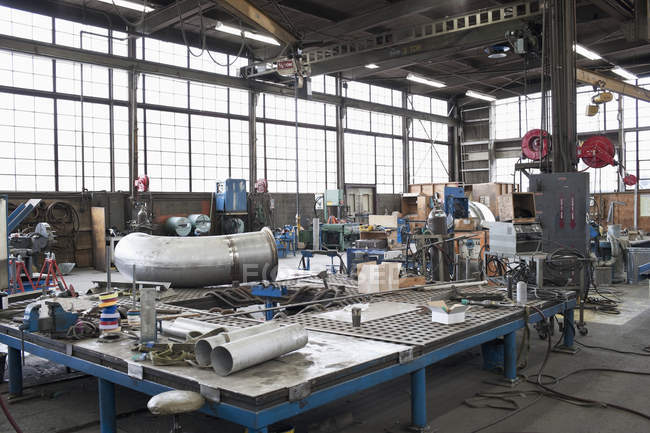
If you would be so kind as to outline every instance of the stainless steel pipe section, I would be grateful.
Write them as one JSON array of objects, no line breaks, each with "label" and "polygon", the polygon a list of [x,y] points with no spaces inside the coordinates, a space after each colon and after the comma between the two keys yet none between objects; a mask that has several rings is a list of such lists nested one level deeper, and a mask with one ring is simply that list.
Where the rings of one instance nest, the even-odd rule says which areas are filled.
[{"label": "stainless steel pipe section", "polygon": [[264,332],[279,328],[279,324],[273,321],[269,321],[262,324],[253,326],[246,328],[237,329],[202,339],[198,340],[195,345],[195,355],[197,363],[202,366],[209,366],[211,362],[211,354],[214,348],[221,345],[244,338],[249,337]]},{"label": "stainless steel pipe section", "polygon": [[233,281],[244,282],[267,280],[274,281],[277,275],[278,256],[274,237],[270,229],[264,227],[261,231],[220,236],[176,237],[154,236],[142,233],[132,233],[124,237],[115,247],[114,260],[117,270],[129,280],[132,279],[133,265],[136,265],[136,280],[141,281],[151,281],[170,282],[173,287],[199,287],[232,283]]},{"label": "stainless steel pipe section", "polygon": [[224,376],[273,359],[303,347],[308,343],[308,334],[302,325],[292,323],[292,325],[272,330],[224,344],[213,349],[211,356],[212,367],[217,374]]},{"label": "stainless steel pipe section", "polygon": [[178,318],[173,321],[165,320],[161,321],[161,332],[165,335],[171,336],[182,339],[196,335],[201,335],[219,328],[225,328],[229,331],[228,327],[220,325],[201,321],[187,318]]}]

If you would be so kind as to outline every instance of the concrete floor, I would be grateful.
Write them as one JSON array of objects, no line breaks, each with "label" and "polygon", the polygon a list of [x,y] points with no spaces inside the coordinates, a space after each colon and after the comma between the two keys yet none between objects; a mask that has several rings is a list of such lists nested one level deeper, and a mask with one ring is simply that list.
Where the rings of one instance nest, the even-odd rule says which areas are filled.
[{"label": "concrete floor", "polygon": [[[52,384],[31,386],[23,399],[12,402],[10,409],[25,433],[98,432],[97,380],[89,377],[69,378],[64,368],[28,355],[25,370],[26,386],[38,382],[60,380]],[[427,369],[428,417],[432,431],[447,432],[471,432],[510,413],[504,409],[469,408],[462,402],[480,392],[498,392],[508,389],[494,384],[500,375],[482,370],[479,350],[470,350]],[[322,433],[401,432],[408,427],[410,418],[409,379],[404,377],[309,412],[290,421],[298,432]],[[650,432],[650,421],[613,409],[579,407],[561,401],[545,398],[484,432],[591,432]],[[646,283],[638,286],[616,286],[622,300],[622,314],[617,316],[594,313],[587,314],[589,334],[579,339],[585,343],[637,351],[650,344],[650,291]],[[650,377],[610,373],[584,373],[569,378],[554,387],[563,392],[619,404],[648,413],[647,393]],[[648,358],[584,348],[574,355],[552,353],[545,372],[557,376],[583,367],[610,367],[650,372]],[[118,387],[118,432],[132,433],[145,431],[152,433],[169,431],[170,419],[151,416],[146,410],[147,396]],[[243,432],[241,427],[198,414],[181,417],[187,432]],[[534,332],[528,368],[521,373],[534,375],[545,354],[545,344]],[[68,278],[78,289],[86,287],[92,279],[102,278],[104,274],[86,270],[78,270]],[[281,271],[292,273],[295,269],[299,256],[281,259]],[[321,257],[312,262],[312,270],[322,270],[330,260]],[[10,432],[11,427],[0,413],[0,432]],[[515,399],[522,407],[533,401],[534,397],[519,397]],[[6,397],[7,387],[6,383],[0,385],[0,392]],[[517,390],[532,389],[531,385],[519,384]]]}]

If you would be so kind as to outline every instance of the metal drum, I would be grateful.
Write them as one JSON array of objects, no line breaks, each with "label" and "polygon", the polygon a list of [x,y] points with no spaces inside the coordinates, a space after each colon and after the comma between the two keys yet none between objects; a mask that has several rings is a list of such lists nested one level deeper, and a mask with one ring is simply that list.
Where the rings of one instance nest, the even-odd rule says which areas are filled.
[{"label": "metal drum", "polygon": [[166,220],[164,225],[165,233],[170,235],[183,237],[187,236],[191,233],[192,229],[192,224],[188,218],[182,217],[171,217]]},{"label": "metal drum", "polygon": [[192,214],[187,217],[192,224],[192,230],[195,235],[203,235],[209,233],[211,226],[210,216],[203,214]]},{"label": "metal drum", "polygon": [[116,246],[114,256],[115,264],[120,273],[131,282],[134,264],[136,268],[136,280],[143,281],[171,282],[173,287],[199,287],[232,283],[234,281],[245,282],[267,280],[274,281],[277,274],[278,258],[274,236],[270,229],[264,227],[261,231],[222,236],[174,237],[154,236],[142,233],[132,233],[123,238]]}]

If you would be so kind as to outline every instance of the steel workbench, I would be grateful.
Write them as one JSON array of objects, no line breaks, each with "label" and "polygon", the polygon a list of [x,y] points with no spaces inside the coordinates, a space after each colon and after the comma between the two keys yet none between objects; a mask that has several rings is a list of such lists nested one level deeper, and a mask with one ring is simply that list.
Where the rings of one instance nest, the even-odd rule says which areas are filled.
[{"label": "steel workbench", "polygon": [[[189,366],[154,366],[148,362],[139,363],[131,360],[131,340],[125,339],[115,343],[100,343],[95,339],[76,341],[55,340],[39,334],[25,333],[23,342],[17,324],[9,321],[0,322],[0,342],[8,345],[9,388],[11,394],[21,394],[22,388],[21,345],[25,351],[98,378],[101,433],[116,433],[115,384],[151,395],[174,389],[182,389],[200,392],[208,402],[202,409],[203,413],[245,426],[252,433],[267,433],[269,426],[320,406],[407,374],[411,377],[412,425],[421,429],[427,425],[426,406],[426,367],[453,355],[503,337],[503,367],[506,379],[516,381],[516,331],[525,327],[523,309],[471,307],[463,324],[443,325],[431,322],[430,316],[418,309],[366,322],[354,329],[350,323],[328,319],[321,312],[276,319],[286,323],[302,323],[309,331],[310,341],[306,347],[277,359],[225,377],[218,377],[213,371]],[[564,346],[573,347],[573,311],[577,302],[572,295],[561,299],[534,302],[548,316],[563,314],[565,322]],[[421,305],[431,299],[444,299],[450,291],[424,288],[388,293],[371,302],[386,301]],[[201,313],[200,320],[227,325],[245,327],[259,323],[250,319],[224,316],[194,310]],[[537,313],[528,315],[529,323],[538,322],[542,317]]]}]

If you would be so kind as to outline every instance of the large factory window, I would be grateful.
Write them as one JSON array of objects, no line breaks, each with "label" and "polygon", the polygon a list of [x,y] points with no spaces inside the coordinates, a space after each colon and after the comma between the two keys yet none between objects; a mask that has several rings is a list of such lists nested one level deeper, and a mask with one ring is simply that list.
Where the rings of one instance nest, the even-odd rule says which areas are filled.
[{"label": "large factory window", "polygon": [[53,103],[51,99],[1,93],[0,98],[0,190],[47,191],[54,190],[55,185],[54,172],[54,152]]},{"label": "large factory window", "polygon": [[177,107],[178,108],[187,108],[188,102],[188,90],[187,81],[151,75],[145,75],[144,89],[144,97],[147,104]]},{"label": "large factory window", "polygon": [[[591,87],[582,87],[577,89],[576,101],[577,129],[578,133],[593,131],[600,131],[604,129],[605,125],[605,111],[603,106],[601,106],[597,114],[593,116],[588,116],[586,110],[587,106],[591,104],[591,100],[595,93]],[[616,100],[606,105],[615,105],[617,104]]]},{"label": "large factory window", "polygon": [[248,179],[249,175],[249,146],[248,121],[229,119],[230,131],[230,162],[231,168],[230,173],[230,177]]},{"label": "large factory window", "polygon": [[[650,188],[650,131],[638,131],[638,143],[637,140],[637,132],[627,132],[625,136],[626,158],[628,162],[626,168],[629,172],[638,176],[639,180],[639,187],[643,189]],[[639,158],[639,173],[636,173],[635,161],[637,148],[638,144]],[[628,189],[632,189],[635,187],[628,187]]]},{"label": "large factory window", "polygon": [[354,81],[351,81],[344,83],[344,95],[349,98],[357,99],[366,101],[370,101],[370,86],[371,85]]},{"label": "large factory window", "polygon": [[191,163],[192,191],[199,192],[212,192],[215,188],[215,179],[224,179],[229,177],[229,163],[228,119],[208,116],[191,115],[191,132],[192,144]]},{"label": "large factory window", "polygon": [[375,184],[375,138],[369,135],[349,133],[345,133],[345,182],[352,184]]},{"label": "large factory window", "polygon": [[190,82],[190,108],[196,110],[224,113],[228,113],[228,88],[219,86],[201,83]]},{"label": "large factory window", "polygon": [[326,154],[327,184],[326,182],[327,189],[337,189],[337,148],[336,131],[326,131]]},{"label": "large factory window", "polygon": [[370,131],[371,122],[370,124],[371,114],[369,111],[351,108],[346,109],[346,128],[359,131]]},{"label": "large factory window", "polygon": [[154,110],[146,110],[146,148],[147,174],[152,178],[151,189],[155,191],[185,192],[190,190],[189,179],[189,153],[188,130],[188,114]]},{"label": "large factory window", "polygon": [[320,129],[308,128],[299,128],[298,138],[301,145],[299,148],[299,171],[300,193],[318,193],[323,192],[326,188],[326,164],[325,160],[326,136],[326,131]]},{"label": "large factory window", "polygon": [[[85,149],[84,150],[84,164],[85,188],[92,191],[111,190],[110,176],[111,168],[110,163],[111,159],[110,150],[110,125],[109,106],[102,104],[93,104],[84,102],[83,107],[83,133]],[[75,103],[76,108],[80,108],[79,103]]]},{"label": "large factory window", "polygon": [[52,91],[52,60],[47,58],[20,54],[7,51],[0,51],[0,85],[12,87]]},{"label": "large factory window", "polygon": [[295,161],[295,127],[289,126],[258,122],[257,129],[265,129],[264,143],[266,155],[266,173],[261,166],[257,168],[260,178],[264,172],[266,174],[269,185],[270,192],[296,192]]},{"label": "large factory window", "polygon": [[57,116],[59,155],[59,190],[64,191],[79,191],[85,188],[89,190],[111,190],[110,118],[108,105],[84,102],[83,105],[77,101],[58,100],[57,105]]},{"label": "large factory window", "polygon": [[0,33],[8,35],[50,43],[52,42],[52,21],[50,17],[3,6],[0,6]]},{"label": "large factory window", "polygon": [[394,157],[393,139],[384,137],[376,137],[376,161],[377,183],[377,193],[385,193],[392,194],[394,191],[394,176],[393,169],[394,163],[393,159]]},{"label": "large factory window", "polygon": [[128,114],[128,108],[121,106],[113,106],[114,130],[114,164],[115,186],[115,191],[128,191],[130,186],[129,183],[129,161],[130,157],[129,152]]},{"label": "large factory window", "polygon": [[497,100],[494,107],[496,120],[495,125],[495,138],[500,139],[515,138],[520,137],[520,118],[519,97]]},{"label": "large factory window", "polygon": [[293,98],[274,95],[272,94],[264,94],[264,102],[265,118],[270,119],[289,121],[295,121],[295,104]]},{"label": "large factory window", "polygon": [[394,169],[393,186],[393,193],[396,194],[402,193],[404,189],[403,174],[403,144],[401,139],[393,139],[393,164]]},{"label": "large factory window", "polygon": [[432,152],[432,146],[430,143],[418,141],[411,141],[410,144],[411,166],[411,183],[429,183],[433,182],[432,161],[431,150]]}]

